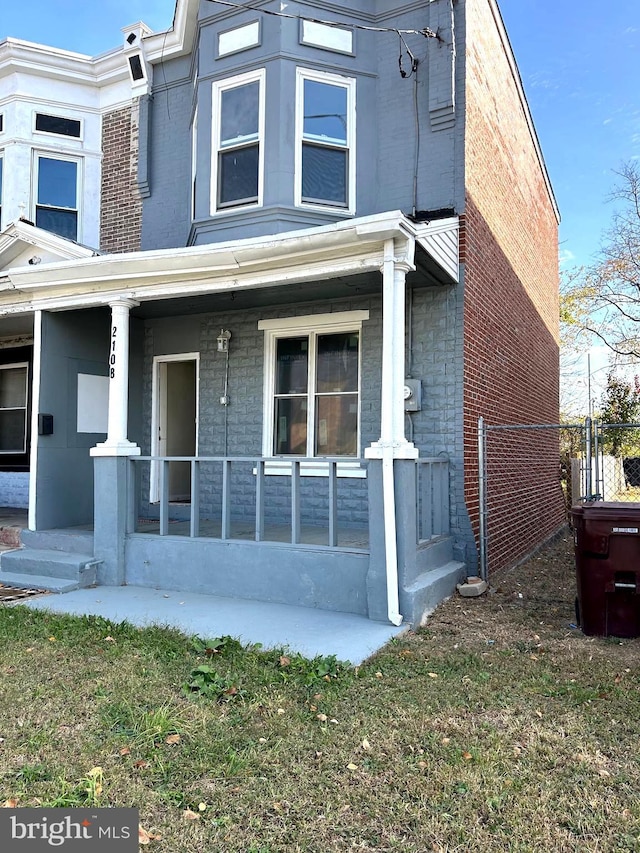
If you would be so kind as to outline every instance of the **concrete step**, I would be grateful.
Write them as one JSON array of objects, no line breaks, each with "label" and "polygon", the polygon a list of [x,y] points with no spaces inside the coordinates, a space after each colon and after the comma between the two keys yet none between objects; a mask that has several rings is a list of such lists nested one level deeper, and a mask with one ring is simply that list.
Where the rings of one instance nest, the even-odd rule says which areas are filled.
[{"label": "concrete step", "polygon": [[93,560],[93,556],[55,550],[50,550],[26,548],[6,552],[0,556],[0,583],[4,572],[11,572],[24,575],[32,575],[73,580],[83,587],[93,585],[96,581],[96,569],[100,561]]},{"label": "concrete step", "polygon": [[36,531],[24,529],[22,533],[21,540],[22,544],[33,549],[53,550],[88,555],[93,555],[93,532],[89,530],[48,530]]},{"label": "concrete step", "polygon": [[0,584],[6,587],[21,589],[35,589],[57,593],[65,593],[79,588],[80,584],[72,579],[59,578],[30,574],[23,574],[15,572],[0,571]]},{"label": "concrete step", "polygon": [[466,577],[466,568],[463,562],[451,560],[443,565],[422,573],[408,586],[401,591],[400,596],[401,611],[405,621],[417,626],[423,624],[428,616],[442,600],[449,597],[455,592],[457,584]]},{"label": "concrete step", "polygon": [[454,537],[447,535],[434,537],[429,540],[424,540],[420,542],[418,547],[419,555],[419,562],[424,571],[429,571],[450,562],[454,559],[453,553],[454,543]]}]

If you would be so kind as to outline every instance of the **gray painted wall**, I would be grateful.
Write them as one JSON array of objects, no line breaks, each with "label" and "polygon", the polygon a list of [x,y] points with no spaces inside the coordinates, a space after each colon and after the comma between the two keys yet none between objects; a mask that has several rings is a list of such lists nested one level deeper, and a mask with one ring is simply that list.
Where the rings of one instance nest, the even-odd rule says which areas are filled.
[{"label": "gray painted wall", "polygon": [[42,312],[42,344],[40,388],[40,413],[53,414],[54,429],[52,435],[34,437],[38,444],[36,528],[45,529],[89,523],[93,521],[93,463],[88,449],[106,438],[104,434],[77,433],[77,378],[79,373],[107,376],[107,358],[109,343],[110,315],[108,308],[52,313]]},{"label": "gray painted wall", "polygon": [[[295,68],[300,67],[341,74],[356,79],[357,217],[401,208],[405,212],[451,208],[461,211],[464,203],[463,149],[464,128],[459,105],[464,93],[462,27],[457,33],[456,99],[452,92],[452,45],[415,35],[406,36],[407,43],[419,62],[417,75],[403,80],[398,69],[399,38],[393,33],[355,31],[353,56],[300,44],[300,22],[260,14],[255,11],[236,12],[202,1],[194,56],[163,62],[162,74],[155,73],[153,99],[144,102],[141,117],[141,182],[144,188],[142,249],[224,241],[314,226],[345,218],[337,212],[294,207]],[[264,67],[266,75],[265,183],[263,208],[239,208],[210,215],[212,82]],[[420,29],[431,24],[449,41],[449,0],[419,3],[384,1],[350,3],[348,11],[319,2],[289,3],[286,12],[356,24]],[[217,34],[259,18],[262,34],[259,46],[217,58]],[[196,105],[198,113],[197,165],[195,220],[191,219],[192,150],[191,125]],[[418,166],[417,190],[414,198],[414,176],[416,161]],[[445,106],[457,102],[448,114]]]}]

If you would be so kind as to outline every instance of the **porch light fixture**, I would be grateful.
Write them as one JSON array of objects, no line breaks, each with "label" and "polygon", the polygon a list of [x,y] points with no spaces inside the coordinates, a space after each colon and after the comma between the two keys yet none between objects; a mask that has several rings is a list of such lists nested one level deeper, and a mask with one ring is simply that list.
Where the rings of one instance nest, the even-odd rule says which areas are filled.
[{"label": "porch light fixture", "polygon": [[217,352],[227,353],[229,349],[229,341],[231,337],[231,332],[227,330],[222,329],[217,339]]}]

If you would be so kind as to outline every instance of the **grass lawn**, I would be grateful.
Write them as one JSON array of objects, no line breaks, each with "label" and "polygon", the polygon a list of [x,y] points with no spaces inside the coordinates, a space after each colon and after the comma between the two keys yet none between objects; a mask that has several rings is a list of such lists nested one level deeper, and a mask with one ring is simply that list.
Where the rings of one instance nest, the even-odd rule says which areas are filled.
[{"label": "grass lawn", "polygon": [[424,629],[401,636],[356,671],[332,659],[308,661],[282,650],[243,649],[230,638],[204,644],[163,629],[139,630],[100,619],[50,616],[19,606],[1,606],[0,805],[137,806],[149,848],[170,853],[281,853],[361,850],[417,852],[422,851],[640,851],[640,676],[638,665],[640,641],[587,638],[574,628],[574,574],[571,541],[566,538],[513,572],[494,578],[492,592],[479,599],[454,598],[440,607]]}]

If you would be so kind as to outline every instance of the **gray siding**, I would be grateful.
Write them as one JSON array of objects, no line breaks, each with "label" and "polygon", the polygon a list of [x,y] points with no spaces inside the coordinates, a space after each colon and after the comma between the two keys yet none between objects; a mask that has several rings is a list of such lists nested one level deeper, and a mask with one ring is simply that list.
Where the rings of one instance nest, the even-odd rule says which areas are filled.
[{"label": "gray siding", "polygon": [[39,412],[53,414],[53,435],[33,437],[38,443],[36,528],[43,529],[91,523],[93,519],[93,462],[88,451],[98,442],[106,439],[104,434],[77,433],[77,389],[79,373],[107,376],[107,356],[109,348],[110,315],[108,309],[92,310],[42,314],[42,343]]},{"label": "gray siding", "polygon": [[[462,75],[463,45],[457,44],[456,99],[452,92],[451,45],[417,35],[405,36],[419,62],[417,77],[401,78],[398,67],[399,39],[392,33],[355,31],[353,56],[300,44],[300,22],[260,14],[255,11],[233,13],[205,2],[201,4],[197,56],[166,62],[155,76],[153,100],[141,110],[141,179],[148,194],[144,200],[142,248],[147,249],[225,241],[315,226],[344,218],[343,213],[294,207],[295,85],[296,66],[335,73],[356,79],[356,179],[357,217],[398,209],[406,212],[463,207],[463,155],[464,131],[460,108],[464,94]],[[260,208],[240,208],[210,215],[212,127],[212,82],[264,67],[266,74],[266,108],[264,205]],[[290,12],[350,23],[420,29],[432,21],[447,40],[448,0],[422,4],[389,1],[351,4],[348,12],[332,8],[329,16],[324,3],[289,4]],[[261,44],[221,58],[216,57],[218,33],[260,19]],[[198,112],[197,168],[195,220],[191,221],[191,123],[196,103]],[[434,122],[434,107],[455,101],[459,104],[448,119]],[[414,194],[414,170],[418,163],[418,183]]]}]

